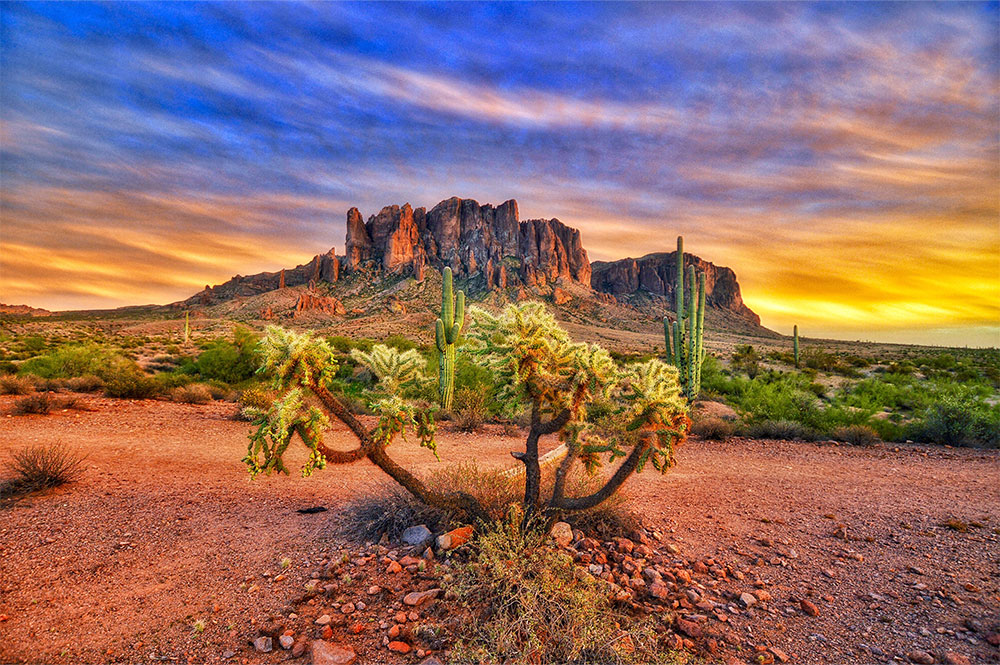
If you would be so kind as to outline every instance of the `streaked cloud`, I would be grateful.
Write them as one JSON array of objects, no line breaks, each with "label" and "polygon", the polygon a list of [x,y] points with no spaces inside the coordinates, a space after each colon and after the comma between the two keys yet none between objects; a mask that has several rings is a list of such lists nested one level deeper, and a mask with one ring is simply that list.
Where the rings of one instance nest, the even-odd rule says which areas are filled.
[{"label": "streaked cloud", "polygon": [[824,334],[894,338],[933,329],[932,339],[1000,341],[1000,18],[996,4],[522,4],[134,4],[120,5],[10,4],[0,17],[4,69],[0,118],[0,213],[3,221],[0,299],[53,307],[105,306],[180,299],[206,283],[301,262],[343,240],[345,209],[356,204],[367,214],[390,202],[429,205],[454,194],[495,202],[517,197],[525,217],[554,216],[581,228],[593,258],[607,259],[670,248],[674,234],[683,232],[692,251],[737,270],[747,303],[779,330],[798,322]]}]

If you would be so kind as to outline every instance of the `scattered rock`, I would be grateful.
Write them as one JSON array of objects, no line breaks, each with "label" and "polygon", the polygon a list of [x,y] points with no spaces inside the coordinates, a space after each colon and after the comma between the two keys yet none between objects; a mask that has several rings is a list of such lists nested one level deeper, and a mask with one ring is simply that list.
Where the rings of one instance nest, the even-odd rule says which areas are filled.
[{"label": "scattered rock", "polygon": [[333,644],[320,640],[313,640],[310,647],[311,653],[312,665],[350,665],[356,661],[357,657],[355,650],[346,645],[338,644]]},{"label": "scattered rock", "polygon": [[392,641],[387,645],[388,649],[397,653],[406,654],[410,652],[412,648],[409,644],[399,641]]},{"label": "scattered rock", "polygon": [[403,543],[412,546],[420,546],[430,541],[433,535],[426,525],[420,525],[412,526],[404,530],[401,537]]},{"label": "scattered rock", "polygon": [[470,524],[466,526],[460,527],[442,535],[437,538],[437,548],[442,551],[447,551],[461,546],[468,542],[471,538],[473,532],[473,528]]},{"label": "scattered rock", "polygon": [[287,635],[282,635],[279,639],[279,643],[282,649],[286,650],[290,650],[294,644],[295,641],[293,636]]},{"label": "scattered rock", "polygon": [[436,598],[441,592],[441,588],[435,588],[429,590],[412,592],[405,595],[403,599],[403,604],[410,606],[418,606],[428,601]]},{"label": "scattered rock", "polygon": [[573,540],[573,535],[572,528],[567,522],[556,522],[553,526],[551,532],[551,536],[560,547],[567,547]]},{"label": "scattered rock", "polygon": [[744,607],[749,608],[756,604],[758,601],[757,597],[751,593],[745,592],[740,595],[739,601],[743,604]]},{"label": "scattered rock", "polygon": [[430,655],[421,661],[419,665],[443,665],[439,659],[432,655]]},{"label": "scattered rock", "polygon": [[970,659],[964,655],[954,652],[948,651],[944,657],[944,662],[948,665],[971,665]]},{"label": "scattered rock", "polygon": [[390,561],[387,566],[386,571],[387,574],[393,574],[402,572],[403,569],[399,562],[395,561]]},{"label": "scattered rock", "polygon": [[315,620],[315,625],[325,626],[331,623],[331,616],[328,614],[323,614]]},{"label": "scattered rock", "polygon": [[681,618],[678,618],[676,622],[679,630],[686,635],[692,638],[698,638],[702,635],[702,631],[701,627],[698,623]]},{"label": "scattered rock", "polygon": [[272,637],[258,637],[253,642],[254,647],[257,652],[267,653],[272,651],[273,647]]},{"label": "scattered rock", "polygon": [[769,650],[778,661],[782,663],[786,663],[790,660],[789,656],[780,649],[776,647],[769,647]]},{"label": "scattered rock", "polygon": [[909,661],[918,665],[934,665],[936,659],[930,654],[923,651],[911,651],[905,655]]},{"label": "scattered rock", "polygon": [[381,592],[382,588],[377,585],[373,585],[368,588],[367,593],[369,595],[376,595]]},{"label": "scattered rock", "polygon": [[808,615],[814,617],[818,616],[820,612],[818,608],[815,604],[808,600],[802,599],[800,602],[800,606],[803,611]]}]

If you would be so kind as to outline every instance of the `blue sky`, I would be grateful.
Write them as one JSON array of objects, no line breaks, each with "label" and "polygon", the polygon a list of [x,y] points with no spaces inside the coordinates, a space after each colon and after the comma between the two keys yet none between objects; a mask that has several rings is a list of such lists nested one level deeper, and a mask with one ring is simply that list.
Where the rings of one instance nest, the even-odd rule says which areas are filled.
[{"label": "blue sky", "polygon": [[295,4],[289,3],[3,4],[0,22],[2,50],[0,174],[3,218],[0,299],[58,309],[173,301],[232,276],[297,264],[335,244],[343,252],[345,210],[356,205],[367,215],[392,202],[428,206],[454,195],[495,203],[517,197],[523,217],[555,217],[580,228],[593,260],[669,250],[680,232],[691,251],[737,270],[747,303],[779,331],[796,322],[818,334],[855,338],[979,344],[1000,344],[1000,10],[996,3],[737,3]]}]

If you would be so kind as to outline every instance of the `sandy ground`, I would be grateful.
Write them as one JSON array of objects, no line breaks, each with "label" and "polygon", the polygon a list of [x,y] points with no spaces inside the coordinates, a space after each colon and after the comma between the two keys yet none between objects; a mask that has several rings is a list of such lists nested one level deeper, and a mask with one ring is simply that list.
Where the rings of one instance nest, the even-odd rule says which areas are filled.
[{"label": "sandy ground", "polygon": [[[358,493],[375,491],[387,481],[368,463],[329,469],[305,480],[297,476],[249,479],[240,460],[246,449],[248,424],[231,420],[233,404],[194,406],[155,401],[122,401],[88,397],[94,411],[0,418],[0,463],[22,445],[62,442],[89,453],[86,473],[78,483],[24,498],[0,513],[0,662],[217,662],[228,649],[242,662],[279,662],[287,654],[256,655],[247,645],[256,624],[283,610],[323,555],[344,545],[336,534],[337,506]],[[949,651],[979,662],[1000,662],[1000,651],[983,639],[1000,621],[1000,452],[913,446],[863,449],[802,443],[732,440],[724,443],[691,441],[679,453],[679,466],[663,477],[650,471],[632,481],[629,489],[646,523],[660,529],[691,559],[710,557],[755,571],[750,578],[766,580],[773,601],[736,619],[727,630],[746,650],[763,643],[778,646],[799,662],[885,662],[920,649],[942,660]],[[505,437],[497,426],[474,436],[441,432],[441,459],[508,466],[520,441]],[[414,443],[400,443],[391,451],[400,461],[425,471],[440,463]],[[796,610],[800,599],[811,599],[821,610],[815,618]],[[292,562],[285,580],[270,582],[286,556]],[[327,513],[301,515],[296,509],[318,505],[330,507]],[[943,525],[951,518],[971,526],[965,533]],[[737,592],[747,583],[729,579],[721,586]],[[203,633],[192,629],[197,619],[206,622]],[[0,410],[7,410],[12,398],[0,398]]]}]

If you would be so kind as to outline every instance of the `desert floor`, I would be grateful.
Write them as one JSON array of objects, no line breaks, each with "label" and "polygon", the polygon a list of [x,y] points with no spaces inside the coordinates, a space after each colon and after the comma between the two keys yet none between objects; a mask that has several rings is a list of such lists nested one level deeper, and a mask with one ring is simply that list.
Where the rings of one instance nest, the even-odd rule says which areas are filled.
[{"label": "desert floor", "polygon": [[[234,404],[185,405],[161,401],[126,401],[87,397],[94,410],[58,412],[48,416],[0,417],[0,463],[19,446],[60,442],[88,452],[87,470],[79,482],[24,498],[0,510],[0,662],[218,662],[227,650],[240,662],[279,662],[289,653],[256,654],[249,645],[256,624],[285,609],[324,554],[353,546],[338,535],[339,506],[360,493],[376,491],[390,482],[367,462],[318,472],[312,477],[261,477],[251,482],[241,461],[246,449],[248,424],[231,420]],[[743,613],[726,626],[730,639],[753,651],[754,645],[774,645],[801,663],[883,662],[921,650],[943,662],[948,651],[976,662],[1000,662],[1000,650],[983,639],[1000,621],[1000,452],[918,446],[857,448],[820,444],[732,439],[726,442],[690,441],[679,452],[679,465],[664,476],[650,470],[629,482],[634,508],[690,561],[708,557],[753,569],[774,600]],[[442,430],[439,447],[442,460],[513,466],[509,452],[523,444],[494,425],[473,436]],[[430,453],[404,441],[390,449],[398,460],[425,472],[439,464]],[[798,611],[800,599],[809,599],[819,607],[818,617]],[[286,556],[293,562],[285,579],[272,582]],[[361,660],[409,661],[385,651]],[[295,510],[320,504],[330,511],[305,516]],[[965,532],[945,525],[951,519],[970,527]],[[729,579],[727,589],[740,592],[743,582]],[[198,619],[207,621],[202,634],[191,629]],[[0,398],[0,409],[6,410],[12,398]]]}]

